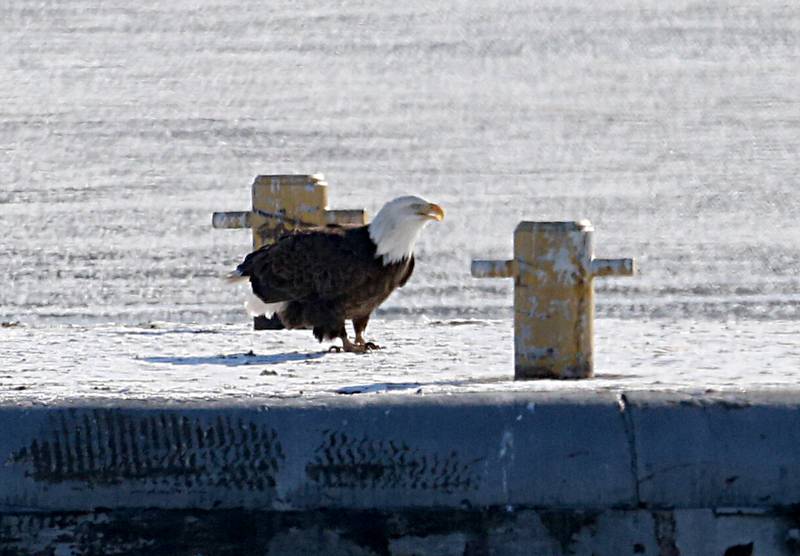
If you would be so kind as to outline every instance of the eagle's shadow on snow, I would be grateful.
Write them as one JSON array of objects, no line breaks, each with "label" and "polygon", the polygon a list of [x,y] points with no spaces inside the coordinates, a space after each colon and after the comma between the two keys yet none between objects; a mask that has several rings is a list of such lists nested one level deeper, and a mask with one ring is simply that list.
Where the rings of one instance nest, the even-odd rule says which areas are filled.
[{"label": "eagle's shadow on snow", "polygon": [[222,365],[230,367],[258,365],[272,365],[290,362],[304,361],[321,358],[327,354],[326,352],[308,353],[292,352],[258,355],[251,351],[246,353],[234,354],[225,354],[209,356],[158,356],[141,358],[144,362],[161,364],[184,365],[190,366],[197,365]]}]

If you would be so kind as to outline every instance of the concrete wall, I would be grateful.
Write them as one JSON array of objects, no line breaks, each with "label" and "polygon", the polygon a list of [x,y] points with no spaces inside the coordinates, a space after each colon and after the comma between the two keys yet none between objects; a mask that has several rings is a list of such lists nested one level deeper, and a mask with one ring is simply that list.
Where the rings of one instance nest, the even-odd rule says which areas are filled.
[{"label": "concrete wall", "polygon": [[183,556],[243,554],[378,555],[573,555],[709,555],[730,556],[798,554],[797,515],[774,513],[729,513],[703,509],[663,511],[633,510],[514,510],[494,508],[481,511],[448,509],[383,512],[348,511],[270,512],[251,510],[186,511],[182,510],[102,510],[89,513],[17,514],[0,516],[0,554],[11,556],[37,554],[137,554]]},{"label": "concrete wall", "polygon": [[119,402],[113,406],[3,407],[0,416],[0,554],[50,554],[138,553],[196,554],[261,553],[398,554],[795,554],[799,537],[795,508],[800,500],[800,396],[769,394],[712,397],[669,394],[579,392],[452,396],[371,396],[277,403],[271,407],[239,405],[159,407]]}]

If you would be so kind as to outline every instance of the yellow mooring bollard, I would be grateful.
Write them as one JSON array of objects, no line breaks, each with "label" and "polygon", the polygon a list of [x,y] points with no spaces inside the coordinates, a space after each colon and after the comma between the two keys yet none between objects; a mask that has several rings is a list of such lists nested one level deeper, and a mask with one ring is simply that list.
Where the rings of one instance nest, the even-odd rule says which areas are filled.
[{"label": "yellow mooring bollard", "polygon": [[[322,174],[311,175],[258,175],[252,185],[252,211],[216,212],[212,214],[212,228],[227,229],[252,228],[253,250],[274,242],[283,235],[298,229],[333,224],[344,225],[349,224],[362,225],[366,223],[366,213],[364,209],[348,210],[328,210],[328,186]],[[278,323],[258,316],[255,320],[255,327],[259,329],[274,328]]]},{"label": "yellow mooring bollard", "polygon": [[474,277],[513,277],[515,281],[514,308],[515,334],[515,379],[555,378],[567,379],[592,377],[593,371],[594,278],[602,276],[630,276],[636,273],[635,259],[594,259],[593,230],[590,222],[524,222],[517,226],[514,237],[514,259],[509,261],[474,260],[470,269]]},{"label": "yellow mooring bollard", "polygon": [[328,210],[328,186],[322,174],[311,175],[258,175],[252,185],[252,211],[214,212],[212,218],[212,226],[219,229],[228,228],[251,228],[253,232],[253,249],[257,249],[264,245],[275,241],[284,234],[300,228],[337,224],[341,225],[350,224],[362,225],[366,223],[366,214],[363,209],[351,210]]}]

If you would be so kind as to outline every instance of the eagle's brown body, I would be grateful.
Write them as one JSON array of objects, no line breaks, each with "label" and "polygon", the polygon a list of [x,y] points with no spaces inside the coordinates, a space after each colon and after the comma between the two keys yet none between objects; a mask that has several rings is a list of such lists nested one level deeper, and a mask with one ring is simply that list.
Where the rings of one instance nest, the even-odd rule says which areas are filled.
[{"label": "eagle's brown body", "polygon": [[346,338],[345,320],[353,320],[357,337],[361,337],[371,314],[396,288],[404,285],[414,270],[414,255],[386,265],[376,253],[377,246],[370,237],[368,225],[354,228],[332,227],[301,232],[285,236],[277,242],[249,254],[237,268],[237,275],[249,278],[254,294],[266,304],[284,303],[277,314],[286,328],[312,328],[315,336],[319,341],[341,337]]}]

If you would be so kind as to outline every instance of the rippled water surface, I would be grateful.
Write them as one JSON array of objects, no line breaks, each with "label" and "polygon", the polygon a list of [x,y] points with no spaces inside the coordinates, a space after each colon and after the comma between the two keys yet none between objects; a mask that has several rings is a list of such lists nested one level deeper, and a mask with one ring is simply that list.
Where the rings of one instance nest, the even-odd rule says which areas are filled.
[{"label": "rippled water surface", "polygon": [[598,314],[623,318],[717,319],[800,319],[800,234],[795,217],[800,196],[800,7],[792,2],[583,2],[354,2],[323,8],[316,2],[106,2],[5,0],[0,8],[0,319],[28,322],[173,321],[227,322],[241,320],[240,290],[226,288],[218,278],[236,264],[250,244],[249,232],[210,229],[211,211],[249,209],[249,186],[256,173],[325,173],[334,208],[365,207],[372,213],[397,193],[418,192],[447,207],[447,221],[427,229],[418,250],[417,275],[384,306],[384,315],[509,316],[511,284],[501,280],[475,281],[468,275],[471,257],[510,257],[513,228],[519,220],[592,219],[599,256],[637,256],[641,277],[598,281]]}]

